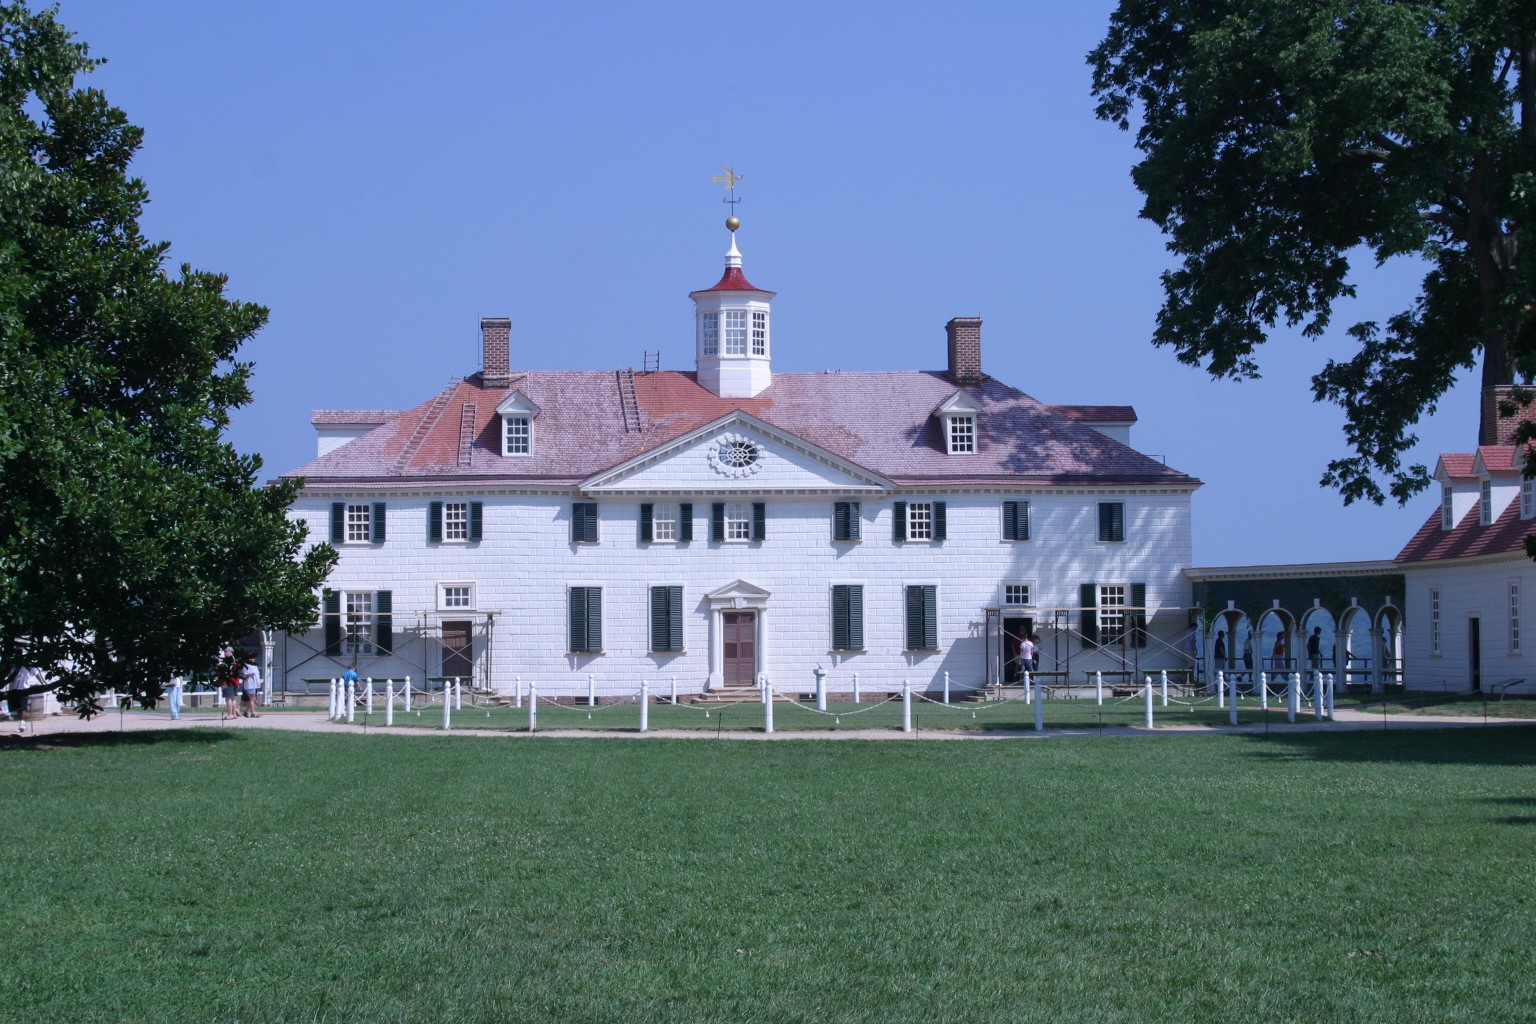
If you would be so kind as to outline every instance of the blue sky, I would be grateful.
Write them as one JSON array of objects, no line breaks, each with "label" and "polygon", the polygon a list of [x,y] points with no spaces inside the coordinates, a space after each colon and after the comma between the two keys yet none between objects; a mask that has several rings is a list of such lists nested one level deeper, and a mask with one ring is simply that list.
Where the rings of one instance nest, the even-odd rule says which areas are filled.
[{"label": "blue sky", "polygon": [[[1136,155],[1128,136],[1093,118],[1085,54],[1102,36],[1112,2],[891,4],[560,3],[145,0],[60,0],[60,19],[109,63],[89,78],[147,132],[135,169],[151,190],[145,233],[172,242],[170,261],[229,274],[229,295],[271,307],[271,321],[243,353],[256,364],[254,405],[235,414],[231,440],[265,459],[264,479],[296,467],[314,454],[311,408],[409,408],[479,365],[479,318],[511,317],[513,366],[531,369],[641,367],[644,352],[660,350],[664,368],[691,369],[692,315],[687,293],[716,281],[727,242],[721,191],[710,179],[727,163],[742,175],[739,242],[751,281],[776,292],[774,369],[942,369],[945,323],[952,316],[982,316],[984,369],[1046,402],[1135,406],[1134,446],[1206,482],[1195,498],[1195,563],[1207,566],[1391,558],[1436,505],[1427,494],[1403,509],[1349,506],[1317,484],[1327,460],[1344,453],[1341,412],[1311,402],[1307,379],[1329,359],[1351,354],[1344,326],[1403,308],[1418,282],[1415,267],[1357,265],[1360,299],[1336,310],[1334,332],[1318,342],[1281,332],[1265,347],[1261,382],[1218,382],[1149,344],[1168,256],[1128,177]],[[1463,383],[1422,427],[1414,462],[1476,442],[1476,386]]]}]

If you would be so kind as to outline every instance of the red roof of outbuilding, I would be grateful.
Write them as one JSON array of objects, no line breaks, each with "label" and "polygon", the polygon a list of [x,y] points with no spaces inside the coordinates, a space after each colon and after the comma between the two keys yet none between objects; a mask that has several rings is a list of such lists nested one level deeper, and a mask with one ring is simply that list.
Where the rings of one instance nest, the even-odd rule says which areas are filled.
[{"label": "red roof of outbuilding", "polygon": [[1474,465],[1475,453],[1442,453],[1439,458],[1449,476],[1464,478],[1475,476]]},{"label": "red roof of outbuilding", "polygon": [[1520,519],[1520,500],[1512,500],[1495,522],[1487,526],[1480,525],[1480,498],[1451,531],[1441,529],[1441,513],[1436,509],[1393,560],[1399,562],[1423,562],[1511,553],[1523,553],[1525,537],[1536,530],[1536,521]]}]

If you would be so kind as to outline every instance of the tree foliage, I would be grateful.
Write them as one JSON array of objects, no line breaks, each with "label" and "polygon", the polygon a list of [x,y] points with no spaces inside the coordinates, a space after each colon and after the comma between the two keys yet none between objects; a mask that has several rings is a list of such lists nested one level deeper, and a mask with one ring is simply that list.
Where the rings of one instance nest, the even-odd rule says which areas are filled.
[{"label": "tree foliage", "polygon": [[90,694],[109,688],[151,701],[170,672],[204,669],[222,645],[261,627],[308,629],[315,620],[315,593],[336,560],[329,546],[305,551],[306,530],[286,518],[297,484],[256,488],[259,458],[239,454],[222,437],[231,410],[249,402],[250,364],[236,361],[237,351],[266,321],[263,307],[224,298],[225,277],[181,266],[173,275],[164,269],[168,245],[144,240],[137,223],[147,192],[127,171],[142,135],[100,92],[74,85],[97,64],[48,11],[34,13],[23,3],[0,3],[0,684],[23,665],[41,669],[53,687],[87,714],[97,710]]},{"label": "tree foliage", "polygon": [[1359,346],[1351,359],[1330,362],[1312,379],[1314,397],[1343,407],[1350,454],[1330,462],[1322,483],[1339,488],[1346,502],[1384,499],[1383,484],[1402,503],[1428,483],[1426,467],[1401,463],[1421,414],[1433,411],[1458,374],[1482,364],[1483,386],[1528,381],[1536,370],[1536,281],[1531,233],[1536,220],[1536,4],[1528,0],[1164,0],[1121,0],[1103,42],[1089,55],[1098,116],[1134,133],[1143,158],[1132,174],[1146,201],[1141,215],[1159,224],[1180,264],[1163,275],[1164,299],[1153,341],[1218,377],[1258,377],[1257,347],[1279,323],[1316,337],[1328,328],[1335,301],[1353,296],[1349,263],[1362,247],[1379,262],[1400,255],[1420,255],[1429,267],[1416,300],[1384,324],[1361,322],[1347,329]]}]

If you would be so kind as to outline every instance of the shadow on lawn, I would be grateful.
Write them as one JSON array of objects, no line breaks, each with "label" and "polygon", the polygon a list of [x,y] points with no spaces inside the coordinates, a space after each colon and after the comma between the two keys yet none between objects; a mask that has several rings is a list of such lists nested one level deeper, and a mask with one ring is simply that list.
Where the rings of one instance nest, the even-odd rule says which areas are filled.
[{"label": "shadow on lawn", "polygon": [[243,731],[205,729],[189,730],[167,730],[163,731],[97,732],[0,736],[0,753],[30,752],[43,753],[58,750],[71,750],[162,746],[181,747],[206,747],[209,743],[221,742],[250,734]]},{"label": "shadow on lawn", "polygon": [[1272,760],[1307,760],[1327,763],[1366,765],[1430,765],[1525,766],[1536,765],[1536,725],[1436,729],[1356,730],[1335,733],[1313,732],[1281,732],[1242,734],[1253,746],[1249,756]]}]

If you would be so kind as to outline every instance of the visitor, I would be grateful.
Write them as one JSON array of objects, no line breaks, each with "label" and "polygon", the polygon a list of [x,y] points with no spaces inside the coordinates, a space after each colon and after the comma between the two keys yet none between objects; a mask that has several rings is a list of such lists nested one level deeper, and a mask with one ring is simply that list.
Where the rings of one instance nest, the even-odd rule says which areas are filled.
[{"label": "visitor", "polygon": [[259,717],[256,711],[257,697],[261,689],[261,676],[254,662],[254,657],[245,657],[240,672],[240,676],[244,699],[244,713],[246,717]]},{"label": "visitor", "polygon": [[179,720],[182,704],[184,685],[184,677],[179,673],[174,673],[165,687],[165,695],[170,716],[173,721]]},{"label": "visitor", "polygon": [[1315,626],[1311,634],[1307,639],[1306,646],[1309,667],[1313,670],[1319,670],[1322,666],[1321,643],[1321,627]]}]

